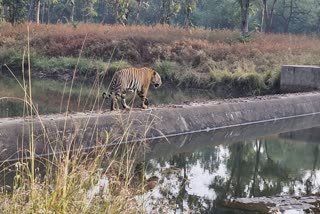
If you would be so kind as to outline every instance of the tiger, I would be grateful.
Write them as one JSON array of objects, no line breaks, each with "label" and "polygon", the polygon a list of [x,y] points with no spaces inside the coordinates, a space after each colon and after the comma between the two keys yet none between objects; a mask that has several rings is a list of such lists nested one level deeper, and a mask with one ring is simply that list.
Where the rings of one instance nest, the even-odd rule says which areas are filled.
[{"label": "tiger", "polygon": [[[111,111],[116,109],[115,105],[118,104],[117,100],[121,97],[121,104],[124,109],[129,110],[130,108],[126,103],[126,93],[130,91],[132,92],[136,92],[139,97],[140,97],[141,101],[141,109],[147,109],[149,104],[147,94],[151,83],[154,87],[154,88],[158,88],[162,85],[162,81],[160,76],[157,72],[150,68],[145,67],[141,68],[137,68],[131,67],[133,68],[128,68],[117,71],[114,75],[111,81],[111,87],[109,95],[111,98]],[[104,99],[107,97],[107,93],[103,92],[102,96]]]}]

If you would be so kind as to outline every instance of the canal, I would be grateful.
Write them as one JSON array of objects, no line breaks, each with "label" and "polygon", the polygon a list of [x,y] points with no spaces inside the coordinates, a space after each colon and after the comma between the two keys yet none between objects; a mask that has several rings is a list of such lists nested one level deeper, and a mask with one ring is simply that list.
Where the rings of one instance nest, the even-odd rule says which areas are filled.
[{"label": "canal", "polygon": [[[136,197],[144,201],[147,211],[161,213],[211,213],[240,213],[240,211],[227,209],[223,206],[224,201],[233,198],[246,198],[266,196],[288,195],[297,196],[319,194],[320,176],[319,144],[320,140],[320,116],[316,114],[308,116],[257,124],[235,127],[227,127],[217,130],[148,141],[143,154],[139,155],[135,162],[136,168],[143,168],[146,179],[154,177],[159,181],[150,191]],[[91,86],[79,83],[72,87],[66,83],[49,80],[33,81],[32,90],[35,104],[40,114],[62,113],[66,111],[70,94],[69,112],[83,112],[101,109],[100,93],[105,88],[98,84]],[[150,90],[150,104],[155,105],[184,104],[191,102],[204,102],[210,100],[219,100],[230,96],[218,96],[209,91],[195,90],[182,90],[178,88],[164,88],[160,90]],[[23,116],[25,111],[24,102],[16,98],[24,99],[24,92],[14,79],[0,79],[0,117],[10,117]],[[1,173],[1,187],[13,185],[14,172]],[[109,108],[107,103],[101,108]]]},{"label": "canal", "polygon": [[[147,204],[151,208],[159,211],[159,207],[169,207],[164,205],[172,205],[168,213],[187,213],[189,209],[197,213],[239,213],[239,210],[230,210],[223,208],[224,201],[233,198],[250,198],[254,197],[287,195],[300,196],[319,194],[320,180],[320,162],[319,158],[320,152],[319,144],[320,140],[320,125],[309,129],[303,127],[299,130],[289,132],[270,134],[258,137],[247,136],[244,140],[240,135],[238,141],[235,137],[229,142],[228,135],[232,134],[232,130],[222,132],[214,137],[208,133],[204,133],[169,139],[168,143],[158,143],[155,149],[148,154],[143,163],[148,177],[155,176],[159,178],[159,183],[154,190],[144,195],[144,197],[154,198]],[[224,133],[225,138],[218,138]],[[215,137],[220,139],[215,141]]]}]

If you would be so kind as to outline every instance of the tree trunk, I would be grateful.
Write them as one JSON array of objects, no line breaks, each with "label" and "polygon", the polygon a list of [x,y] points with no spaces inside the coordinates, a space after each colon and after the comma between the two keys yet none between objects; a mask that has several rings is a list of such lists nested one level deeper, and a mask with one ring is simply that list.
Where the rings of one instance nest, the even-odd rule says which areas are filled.
[{"label": "tree trunk", "polygon": [[16,6],[17,2],[15,0],[14,3],[13,2],[12,7],[9,8],[10,19],[10,23],[13,25],[17,24],[16,23],[16,12],[15,14],[16,10]]},{"label": "tree trunk", "polygon": [[[278,0],[273,0],[272,6],[271,7],[270,12],[267,17],[268,17],[267,19],[266,32],[270,33],[271,31],[272,33],[272,24],[273,20],[274,8],[277,1]],[[267,12],[268,14],[268,11]]]},{"label": "tree trunk", "polygon": [[[282,18],[284,21],[283,32],[287,33],[289,31],[289,27],[293,16],[293,0],[291,0],[290,3],[289,9],[289,13],[288,16],[285,16],[285,11],[284,13],[283,11]],[[286,5],[284,1],[284,5],[286,8]]]},{"label": "tree trunk", "polygon": [[139,17],[142,4],[142,0],[139,0],[139,2],[136,16],[135,20],[135,24],[138,25],[139,23]]},{"label": "tree trunk", "polygon": [[50,22],[50,8],[51,4],[50,6],[50,1],[48,1],[47,6],[47,24],[51,23]]},{"label": "tree trunk", "polygon": [[260,28],[261,27],[260,31],[263,32],[267,31],[266,30],[266,22],[268,18],[267,5],[267,0],[262,0],[262,9],[261,24]]},{"label": "tree trunk", "polygon": [[1,19],[0,17],[0,22],[4,22],[5,21],[6,13],[6,9],[5,11],[6,5],[2,3],[0,7],[0,15]]},{"label": "tree trunk", "polygon": [[257,149],[256,154],[256,158],[254,172],[252,180],[253,182],[252,181],[252,186],[250,192],[250,197],[254,197],[256,196],[255,192],[256,182],[258,174],[260,161],[260,155],[262,142],[261,144],[260,140],[256,140],[256,147]]},{"label": "tree trunk", "polygon": [[41,19],[41,23],[44,23],[44,18],[45,12],[47,1],[45,0],[43,1],[42,10]]},{"label": "tree trunk", "polygon": [[164,24],[165,22],[165,10],[166,12],[165,5],[165,0],[162,0],[161,16],[160,20],[160,24]]},{"label": "tree trunk", "polygon": [[39,24],[40,24],[40,16],[41,4],[41,0],[37,0],[37,8],[36,19],[36,23]]},{"label": "tree trunk", "polygon": [[119,24],[120,23],[119,20],[120,22],[119,17],[119,11],[120,5],[118,1],[115,1],[113,5],[114,15],[115,24]]},{"label": "tree trunk", "polygon": [[107,16],[106,12],[107,13],[106,7],[106,3],[104,0],[103,7],[103,14],[100,24],[105,24],[106,14]]},{"label": "tree trunk", "polygon": [[189,27],[191,24],[191,17],[190,19],[191,13],[191,4],[190,0],[186,0],[186,4],[185,13],[186,17],[185,15],[184,26],[185,28],[189,28]]},{"label": "tree trunk", "polygon": [[247,33],[249,32],[248,26],[249,12],[250,0],[241,0],[239,1],[241,8],[241,31],[243,36]]},{"label": "tree trunk", "polygon": [[129,5],[129,1],[127,1],[126,5],[125,3],[123,10],[124,8],[125,20],[123,22],[124,25],[127,25],[129,22],[129,12],[130,14]]},{"label": "tree trunk", "polygon": [[74,18],[75,4],[74,0],[71,0],[70,3],[71,11],[70,16],[70,20],[72,24],[74,22]]},{"label": "tree trunk", "polygon": [[28,14],[28,22],[31,22],[32,20],[32,16],[34,8],[34,0],[31,0],[29,7]]}]

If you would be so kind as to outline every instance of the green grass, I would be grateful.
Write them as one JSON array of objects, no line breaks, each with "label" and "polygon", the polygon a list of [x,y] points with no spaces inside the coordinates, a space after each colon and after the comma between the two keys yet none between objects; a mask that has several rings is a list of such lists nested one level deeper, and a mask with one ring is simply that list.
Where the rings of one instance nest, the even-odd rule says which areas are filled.
[{"label": "green grass", "polygon": [[[49,58],[41,57],[34,62],[33,67],[36,69],[47,72],[52,72],[69,70],[73,70],[77,64],[78,59],[76,58],[71,57],[67,57]],[[81,58],[79,61],[77,69],[81,74],[93,74],[100,73],[106,70],[107,68],[107,63],[103,62],[104,61],[85,59],[87,58]]]},{"label": "green grass", "polygon": [[[174,61],[162,60],[157,60],[152,67],[153,67],[157,70],[164,81],[183,87],[189,87],[207,89],[217,89],[217,87],[223,87],[227,89],[239,90],[243,95],[272,93],[279,91],[279,79],[280,67],[274,71],[270,71],[258,73],[254,71],[254,66],[244,62],[238,63],[235,67],[234,71],[232,72],[222,64],[211,61],[208,62],[203,69],[208,69],[204,71],[198,70],[202,68],[195,69],[186,65],[182,65]],[[79,64],[77,58],[73,57],[53,57],[49,58],[45,57],[40,57],[35,54],[30,56],[33,72],[40,72],[47,74],[62,75],[66,72],[72,73],[77,64],[78,64],[77,71],[80,76],[95,76],[98,74],[111,78],[114,72],[123,68],[131,67],[131,65],[125,60],[106,62],[99,60],[93,60],[85,58],[79,58]],[[3,64],[7,64],[10,68],[12,66],[18,70],[21,63],[23,54],[10,48],[7,52],[0,48],[0,60]],[[305,60],[310,59],[310,57]]]},{"label": "green grass", "polygon": [[202,73],[196,72],[192,69],[178,65],[177,63],[165,60],[163,61],[157,61],[154,66],[164,80],[171,81],[178,85],[185,87],[190,87],[206,89],[212,89],[214,90],[222,87],[227,91],[233,90],[238,92],[243,95],[256,95],[270,93],[274,93],[279,91],[280,72],[280,68],[276,70],[262,73],[258,73],[253,70],[247,69],[243,69],[240,67],[233,72],[231,72],[227,69],[218,69],[213,65],[208,73]]},{"label": "green grass", "polygon": [[[32,70],[35,72],[41,72],[45,74],[58,73],[62,73],[67,72],[72,73],[77,64],[77,72],[81,75],[95,76],[98,74],[105,74],[109,77],[113,75],[115,71],[124,68],[130,67],[129,63],[123,60],[119,61],[105,62],[101,60],[96,60],[85,58],[80,58],[78,63],[78,58],[74,57],[50,57],[40,56],[36,54],[31,54],[30,58],[32,66]],[[23,51],[19,51],[14,49],[10,49],[6,50],[0,48],[0,65],[6,65],[15,70],[21,70],[22,65]],[[26,67],[28,63],[24,62],[24,67]]]}]

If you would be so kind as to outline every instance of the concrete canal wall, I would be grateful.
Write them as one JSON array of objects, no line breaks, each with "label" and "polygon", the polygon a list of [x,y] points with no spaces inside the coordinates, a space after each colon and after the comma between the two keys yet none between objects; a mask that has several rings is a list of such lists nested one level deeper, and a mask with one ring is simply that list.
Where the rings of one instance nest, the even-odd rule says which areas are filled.
[{"label": "concrete canal wall", "polygon": [[280,81],[280,87],[282,92],[299,92],[316,90],[320,89],[320,67],[318,66],[311,66],[289,65],[284,65],[282,67]]},{"label": "concrete canal wall", "polygon": [[177,106],[170,106],[153,108],[146,110],[135,109],[130,112],[112,112],[108,111],[102,112],[72,114],[67,116],[63,115],[46,115],[36,119],[32,122],[29,118],[10,118],[0,119],[0,159],[16,158],[20,157],[23,152],[29,148],[30,136],[30,131],[33,130],[34,136],[34,146],[37,154],[41,154],[64,150],[71,141],[74,148],[83,148],[106,144],[106,133],[110,136],[109,141],[114,143],[123,142],[127,142],[123,138],[130,140],[137,140],[143,138],[158,138],[205,131],[220,130],[226,128],[237,128],[237,132],[232,133],[242,136],[241,128],[249,125],[262,124],[265,122],[271,123],[274,121],[282,120],[310,115],[317,115],[320,111],[320,92],[312,92],[308,93],[290,94],[225,100]]}]

